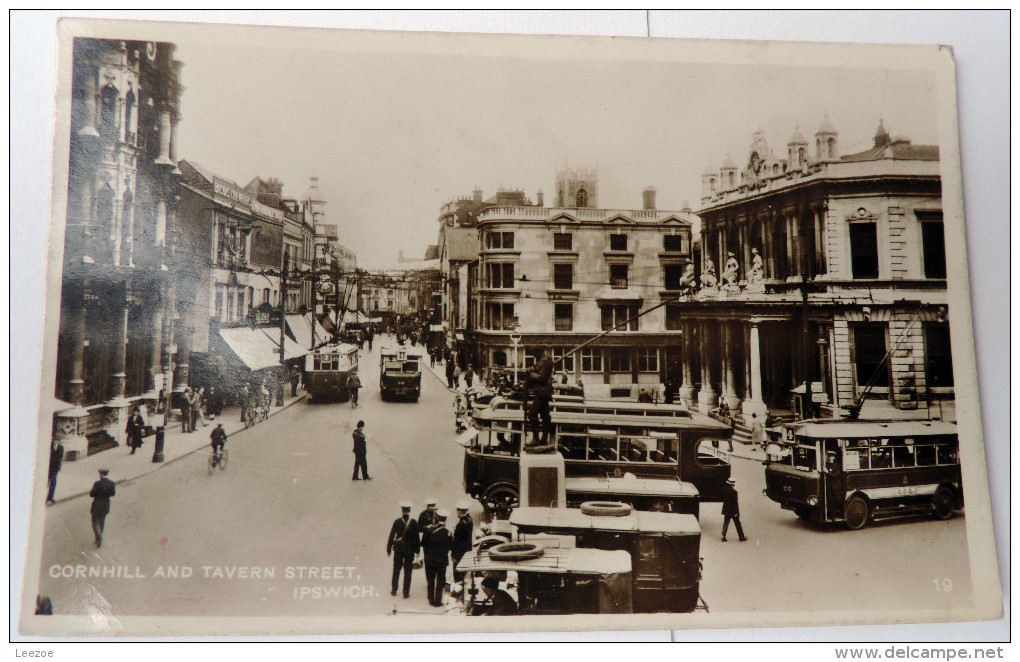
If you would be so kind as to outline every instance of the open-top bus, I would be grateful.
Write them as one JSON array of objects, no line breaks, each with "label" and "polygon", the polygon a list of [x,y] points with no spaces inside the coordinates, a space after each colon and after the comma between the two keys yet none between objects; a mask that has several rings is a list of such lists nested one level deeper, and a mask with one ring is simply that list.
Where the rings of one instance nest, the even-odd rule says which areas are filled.
[{"label": "open-top bus", "polygon": [[[711,442],[731,438],[731,428],[705,415],[692,413],[682,406],[621,401],[605,401],[553,397],[550,407],[556,448],[564,458],[566,478],[587,476],[620,478],[629,473],[638,478],[671,478],[693,484],[703,501],[720,501],[731,469],[727,458]],[[491,513],[503,516],[519,504],[519,463],[526,424],[522,401],[497,396],[486,407],[476,411],[472,421],[478,433],[462,435],[461,442],[465,447],[464,474],[465,491],[480,502]]]},{"label": "open-top bus", "polygon": [[358,349],[355,345],[340,343],[325,345],[305,356],[304,382],[306,391],[311,399],[332,399],[345,401],[351,396],[348,384],[350,377],[358,373]]},{"label": "open-top bus", "polygon": [[930,514],[938,519],[949,519],[963,500],[957,429],[954,424],[938,421],[850,421],[835,419],[815,419],[784,426],[785,447],[778,460],[766,462],[766,496],[804,519],[820,522],[844,522],[849,529],[861,529],[871,520],[914,514]]},{"label": "open-top bus", "polygon": [[380,390],[381,398],[385,401],[398,397],[407,398],[417,402],[420,395],[421,383],[420,352],[411,350],[401,345],[396,347],[385,347],[380,349]]},{"label": "open-top bus", "polygon": [[568,536],[576,547],[627,552],[631,558],[632,599],[634,613],[675,612],[692,612],[698,607],[701,572],[700,547],[701,531],[698,521],[690,514],[633,511],[628,508],[616,511],[622,504],[591,502],[579,508],[542,508],[524,507],[514,510],[509,522],[516,528],[518,542],[539,541],[534,537],[542,535]]}]

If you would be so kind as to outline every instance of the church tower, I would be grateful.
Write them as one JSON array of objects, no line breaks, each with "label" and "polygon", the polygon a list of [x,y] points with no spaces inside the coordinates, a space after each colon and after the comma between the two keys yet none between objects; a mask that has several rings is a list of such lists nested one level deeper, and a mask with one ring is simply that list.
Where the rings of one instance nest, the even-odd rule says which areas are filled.
[{"label": "church tower", "polygon": [[820,161],[830,161],[838,159],[838,143],[837,141],[838,133],[826,116],[815,135],[816,145],[816,158]]},{"label": "church tower", "polygon": [[808,143],[801,133],[798,126],[790,139],[787,146],[788,148],[787,171],[801,170],[808,162]]},{"label": "church tower", "polygon": [[567,168],[557,171],[556,180],[556,206],[568,208],[598,208],[598,193],[597,170],[593,168],[589,169],[578,168],[574,169]]}]

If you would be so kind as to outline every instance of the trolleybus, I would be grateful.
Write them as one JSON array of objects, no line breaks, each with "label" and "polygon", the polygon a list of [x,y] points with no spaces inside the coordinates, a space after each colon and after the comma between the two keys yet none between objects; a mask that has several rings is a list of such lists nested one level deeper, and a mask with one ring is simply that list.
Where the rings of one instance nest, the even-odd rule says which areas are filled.
[{"label": "trolleybus", "polygon": [[[712,442],[729,439],[732,433],[731,428],[707,416],[690,412],[684,406],[616,401],[604,401],[553,397],[550,408],[557,449],[564,458],[566,479],[589,476],[621,478],[627,474],[640,478],[670,478],[692,484],[703,501],[721,501],[731,469],[727,456],[719,451]],[[465,447],[464,472],[465,491],[481,502],[488,512],[502,517],[519,504],[519,462],[526,423],[522,401],[496,396],[486,407],[476,411],[472,421],[478,432],[462,435],[461,442]]]},{"label": "trolleybus", "polygon": [[356,345],[340,343],[325,345],[306,355],[305,359],[304,382],[306,391],[312,400],[335,400],[346,401],[350,396],[348,385],[350,377],[358,372],[358,349]]},{"label": "trolleybus", "polygon": [[938,421],[857,421],[814,419],[784,426],[784,444],[788,447],[779,460],[765,462],[766,495],[801,518],[818,522],[844,522],[849,529],[860,529],[873,520],[904,515],[929,514],[938,519],[949,519],[963,501],[957,429],[954,424]]}]

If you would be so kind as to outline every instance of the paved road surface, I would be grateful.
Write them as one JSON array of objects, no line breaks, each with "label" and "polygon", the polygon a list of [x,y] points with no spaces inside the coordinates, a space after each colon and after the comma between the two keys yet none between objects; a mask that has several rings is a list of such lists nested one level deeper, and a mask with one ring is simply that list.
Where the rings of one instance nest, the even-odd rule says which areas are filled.
[{"label": "paved road surface", "polygon": [[[299,403],[252,429],[230,438],[231,465],[225,472],[208,475],[205,452],[190,455],[138,480],[118,485],[102,549],[92,545],[88,498],[70,500],[47,509],[40,592],[50,596],[58,613],[86,613],[94,615],[191,615],[279,616],[378,615],[397,609],[433,613],[425,597],[423,572],[416,572],[410,600],[389,596],[391,564],[385,554],[385,538],[402,498],[413,501],[416,516],[429,495],[451,510],[462,497],[461,450],[455,441],[450,392],[429,370],[423,371],[423,393],[419,403],[383,403],[378,396],[378,346],[362,357],[363,405]],[[765,476],[759,462],[733,459],[748,542],[721,542],[719,504],[702,507],[704,577],[700,591],[713,612],[765,612],[939,608],[965,600],[971,591],[963,517],[946,522],[919,519],[881,524],[856,532],[804,523],[761,495]],[[351,430],[359,417],[367,421],[370,481],[352,482]],[[134,577],[53,578],[49,572],[76,572],[78,568],[118,568]],[[160,568],[193,573],[187,578],[156,578]]]}]

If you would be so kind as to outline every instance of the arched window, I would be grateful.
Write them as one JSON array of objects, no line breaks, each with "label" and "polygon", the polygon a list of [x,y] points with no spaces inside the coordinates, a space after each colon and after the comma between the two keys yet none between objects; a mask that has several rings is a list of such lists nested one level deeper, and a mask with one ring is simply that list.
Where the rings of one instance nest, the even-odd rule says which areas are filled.
[{"label": "arched window", "polygon": [[802,146],[798,151],[798,165],[803,165],[806,161],[806,151]]},{"label": "arched window", "polygon": [[709,181],[710,185],[710,192],[713,193],[716,191],[716,180],[713,176]]},{"label": "arched window", "polygon": [[583,187],[577,191],[576,198],[576,207],[582,208],[587,207],[588,201],[588,195],[585,189]]},{"label": "arched window", "polygon": [[734,172],[730,171],[728,175],[728,180],[729,178],[728,184],[731,188],[735,187],[736,183],[736,176]]},{"label": "arched window", "polygon": [[127,189],[122,197],[121,218],[121,264],[126,265],[131,265],[132,261],[132,253],[131,248],[133,245],[132,225],[131,220],[133,216],[133,195],[130,189]]},{"label": "arched window", "polygon": [[96,198],[96,206],[95,219],[100,226],[108,230],[113,219],[113,212],[114,192],[108,183],[99,192]]},{"label": "arched window", "polygon": [[834,137],[830,137],[827,142],[828,158],[835,158],[836,146],[836,142]]},{"label": "arched window", "polygon": [[107,138],[115,138],[117,126],[117,104],[118,90],[111,83],[102,88],[100,95],[100,131],[103,136]]}]

